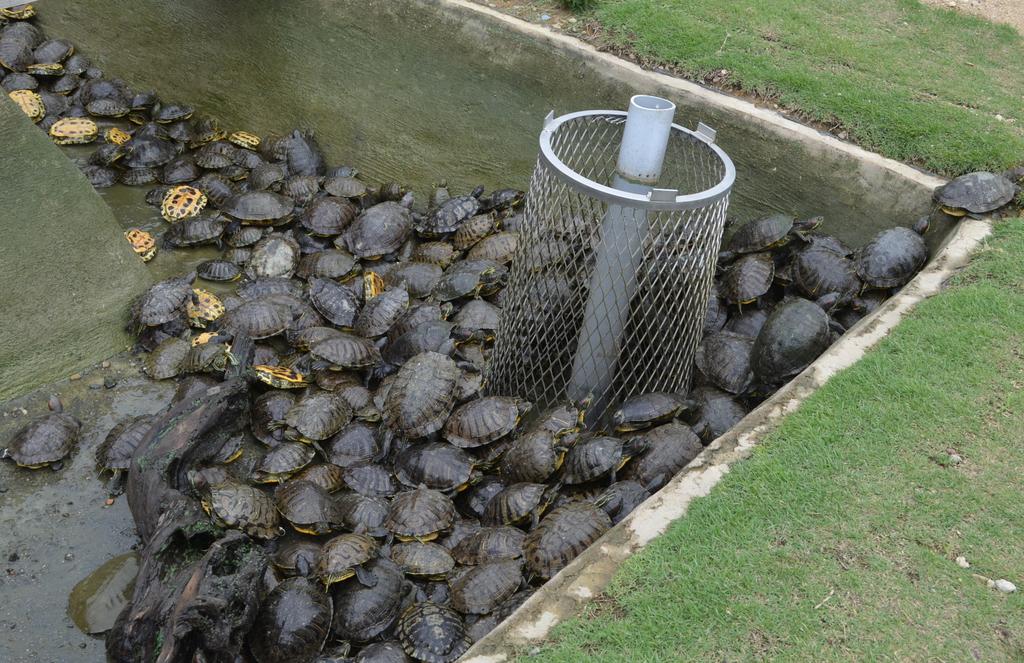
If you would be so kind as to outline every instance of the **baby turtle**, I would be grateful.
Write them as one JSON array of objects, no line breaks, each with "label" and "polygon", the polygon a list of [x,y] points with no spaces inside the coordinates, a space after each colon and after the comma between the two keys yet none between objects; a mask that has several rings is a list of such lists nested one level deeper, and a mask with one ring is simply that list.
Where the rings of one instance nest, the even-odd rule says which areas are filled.
[{"label": "baby turtle", "polygon": [[451,581],[451,606],[462,614],[489,614],[518,590],[522,582],[522,562],[517,560],[487,562],[472,568]]},{"label": "baby turtle", "polygon": [[343,522],[340,511],[328,492],[321,487],[311,482],[297,479],[292,479],[280,485],[275,492],[274,497],[278,511],[292,526],[298,532],[316,536],[330,533],[340,528]]},{"label": "baby turtle", "polygon": [[928,249],[921,236],[908,228],[896,227],[881,232],[857,252],[855,261],[857,274],[869,288],[899,288],[906,284],[923,266],[928,258]]},{"label": "baby turtle", "polygon": [[456,408],[448,419],[444,429],[444,436],[451,444],[461,448],[475,448],[495,441],[511,433],[518,425],[523,415],[529,411],[531,404],[520,399],[498,396],[490,396],[471,401]]},{"label": "baby turtle", "polygon": [[445,442],[428,442],[420,444],[414,444],[402,450],[395,459],[395,474],[400,482],[411,487],[422,485],[430,488],[447,492],[457,492],[467,487],[471,479],[473,468],[477,464],[474,458],[461,449]]},{"label": "baby turtle", "polygon": [[315,449],[310,445],[294,442],[285,442],[273,448],[265,454],[253,470],[252,477],[257,483],[281,483],[297,472],[311,463],[316,453]]},{"label": "baby turtle", "polygon": [[294,661],[309,661],[321,651],[329,633],[332,620],[332,606],[330,597],[321,589],[304,577],[287,578],[273,588],[261,603],[249,636],[249,649],[257,663],[288,663]]},{"label": "baby turtle", "polygon": [[197,276],[194,272],[182,277],[172,278],[159,282],[150,288],[137,299],[132,308],[132,318],[138,331],[146,327],[155,327],[169,322],[184,315],[186,305],[192,296],[192,284]]},{"label": "baby turtle", "polygon": [[394,498],[390,504],[384,525],[398,540],[427,542],[437,538],[439,534],[450,528],[455,516],[455,509],[451,500],[441,492],[421,486],[417,489],[401,493]]},{"label": "baby turtle", "polygon": [[454,405],[455,388],[461,372],[452,359],[436,352],[424,352],[410,359],[399,370],[385,401],[384,414],[387,423],[400,434],[411,439],[421,438],[440,430],[444,425]]},{"label": "baby turtle", "polygon": [[411,254],[412,261],[424,262],[434,264],[446,269],[453,261],[459,257],[459,253],[451,243],[442,241],[431,241],[418,244]]},{"label": "baby turtle", "polygon": [[82,423],[70,414],[63,413],[59,407],[57,411],[35,419],[19,431],[13,438],[6,449],[0,450],[0,458],[11,458],[20,468],[37,469],[50,465],[58,470],[62,462],[71,452],[79,437]]},{"label": "baby turtle", "polygon": [[376,576],[363,566],[377,554],[378,547],[376,541],[367,535],[356,533],[346,533],[328,540],[322,547],[317,559],[316,576],[326,587],[355,576],[361,584],[367,587],[374,587],[377,582]]},{"label": "baby turtle", "polygon": [[96,450],[97,461],[102,470],[111,472],[113,492],[120,492],[120,483],[129,467],[133,454],[141,441],[151,429],[154,417],[150,415],[142,415],[121,422],[114,426]]},{"label": "baby turtle", "polygon": [[305,256],[301,258],[296,270],[296,276],[307,280],[316,277],[330,279],[344,280],[358,271],[359,264],[353,256],[345,251],[334,249],[329,249]]},{"label": "baby turtle", "polygon": [[9,93],[10,99],[15,102],[25,115],[34,122],[38,123],[45,116],[46,112],[42,97],[36,92],[29,90],[16,90]]},{"label": "baby turtle", "polygon": [[289,428],[285,435],[289,439],[310,443],[325,440],[341,430],[352,419],[352,409],[346,401],[334,392],[311,390],[301,397],[286,414],[285,421]]},{"label": "baby turtle", "polygon": [[282,534],[284,529],[280,527],[278,513],[270,496],[253,486],[231,482],[227,482],[199,488],[200,498],[203,508],[218,526],[234,529],[238,529],[251,536],[263,539],[272,539]]},{"label": "baby turtle", "polygon": [[124,236],[131,246],[136,255],[144,262],[150,261],[157,254],[157,247],[155,238],[151,233],[137,228],[133,228],[125,231]]},{"label": "baby turtle", "polygon": [[595,505],[585,502],[570,502],[553,510],[543,519],[539,525],[527,534],[524,544],[524,549],[527,568],[532,575],[547,580],[555,575],[606,532],[611,526],[611,520],[605,512]]},{"label": "baby turtle", "polygon": [[317,200],[308,206],[299,218],[299,225],[312,235],[323,237],[333,237],[341,234],[355,218],[358,211],[355,205],[343,198],[328,197]]},{"label": "baby turtle", "polygon": [[444,547],[436,543],[405,542],[396,544],[391,548],[391,559],[399,565],[406,574],[412,577],[434,580],[443,580],[455,568],[455,561],[449,551]]},{"label": "baby turtle", "polygon": [[261,140],[259,136],[249,132],[243,131],[235,131],[228,135],[227,140],[237,147],[251,150],[255,150],[260,146]]},{"label": "baby turtle", "polygon": [[528,432],[515,439],[500,458],[498,470],[502,478],[511,483],[521,483],[526,482],[541,483],[547,481],[562,465],[567,452],[574,439],[560,438],[548,430],[536,429]]},{"label": "baby turtle", "polygon": [[351,223],[344,234],[344,241],[347,248],[351,253],[359,258],[373,260],[394,252],[400,248],[410,234],[413,222],[411,212],[403,205],[393,202],[382,202],[366,210]]},{"label": "baby turtle", "polygon": [[623,473],[624,478],[638,481],[647,491],[654,493],[662,487],[701,452],[703,448],[698,437],[689,427],[678,422],[671,422],[641,434],[642,444],[646,447],[646,451],[629,465]]},{"label": "baby turtle", "polygon": [[457,612],[444,606],[430,602],[413,604],[401,614],[397,628],[397,634],[403,648],[407,654],[417,660],[427,663],[451,663],[463,655],[469,648],[471,643],[467,635],[464,622]]},{"label": "baby turtle", "polygon": [[616,432],[622,433],[641,430],[667,422],[677,417],[690,408],[691,404],[677,394],[666,392],[649,392],[629,397],[623,401],[613,414],[612,421]]},{"label": "baby turtle", "polygon": [[455,559],[459,564],[468,565],[475,565],[504,560],[514,560],[522,557],[525,534],[522,530],[516,527],[501,526],[499,527],[484,527],[466,536],[455,545],[452,552]]},{"label": "baby turtle", "polygon": [[310,384],[305,375],[287,367],[268,365],[254,365],[253,370],[254,376],[261,382],[277,389],[290,389],[305,388]]},{"label": "baby turtle", "polygon": [[749,337],[723,331],[706,337],[698,348],[695,357],[695,363],[702,376],[710,383],[733,394],[745,393],[750,385],[753,377],[751,364],[754,340]]},{"label": "baby turtle", "polygon": [[539,483],[518,483],[510,485],[491,499],[485,508],[482,520],[483,524],[489,526],[518,525],[529,520],[531,528],[535,527],[543,514],[558,496],[559,485],[551,486]]},{"label": "baby turtle", "polygon": [[455,263],[445,270],[433,288],[432,295],[438,301],[446,302],[465,297],[491,294],[501,287],[507,275],[507,269],[502,265],[493,261],[485,260],[463,260]]},{"label": "baby turtle", "polygon": [[407,290],[411,297],[424,298],[430,296],[432,292],[440,280],[444,272],[440,266],[434,264],[421,262],[403,262],[395,265],[393,269],[389,270],[384,278],[387,287],[401,287]]},{"label": "baby turtle", "polygon": [[201,191],[191,186],[185,185],[171,187],[166,194],[161,204],[161,213],[164,219],[170,223],[174,223],[179,221],[197,216],[205,207],[207,203],[207,196]]},{"label": "baby turtle", "polygon": [[634,437],[625,442],[617,437],[599,436],[586,437],[578,442],[570,449],[565,458],[562,477],[563,482],[570,485],[582,484],[609,476],[614,483],[616,477],[616,473],[634,457],[646,450],[647,442],[641,437]]},{"label": "baby turtle", "polygon": [[265,299],[244,302],[223,315],[221,322],[220,329],[234,335],[244,335],[254,340],[259,340],[271,337],[282,333],[288,328],[292,321],[291,311],[284,305]]},{"label": "baby turtle", "polygon": [[190,323],[193,327],[204,328],[209,324],[219,319],[225,313],[225,307],[219,298],[210,291],[201,289],[193,289],[194,297],[186,304],[186,312]]},{"label": "baby turtle", "polygon": [[1011,202],[1017,194],[1017,187],[1006,177],[988,172],[975,172],[958,177],[935,191],[935,199],[946,213],[952,216],[979,215],[993,211]]},{"label": "baby turtle", "polygon": [[242,274],[240,267],[229,260],[215,259],[201,262],[196,268],[198,276],[204,280],[214,282],[228,282],[236,280],[240,278]]},{"label": "baby turtle", "polygon": [[334,615],[332,634],[337,639],[362,643],[377,639],[388,634],[398,619],[404,594],[405,578],[396,564],[386,557],[377,557],[367,562],[364,567],[377,581],[373,587],[367,587],[359,583],[344,583],[334,589]]},{"label": "baby turtle", "polygon": [[831,342],[831,334],[828,315],[817,305],[805,299],[793,298],[779,304],[765,323],[752,348],[751,362],[754,378],[761,384],[774,384],[787,379],[803,370],[823,352],[828,348]]}]

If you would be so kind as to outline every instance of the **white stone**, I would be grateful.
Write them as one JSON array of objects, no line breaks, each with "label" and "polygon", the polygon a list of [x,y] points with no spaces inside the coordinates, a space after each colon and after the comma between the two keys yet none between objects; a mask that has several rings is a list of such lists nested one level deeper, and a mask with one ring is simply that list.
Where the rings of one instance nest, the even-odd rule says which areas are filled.
[{"label": "white stone", "polygon": [[999,591],[1003,593],[1012,593],[1016,591],[1016,586],[1011,582],[1007,580],[1003,579],[999,579],[994,582],[994,587]]},{"label": "white stone", "polygon": [[963,555],[955,557],[955,563],[960,567],[965,569],[970,568],[970,564]]}]

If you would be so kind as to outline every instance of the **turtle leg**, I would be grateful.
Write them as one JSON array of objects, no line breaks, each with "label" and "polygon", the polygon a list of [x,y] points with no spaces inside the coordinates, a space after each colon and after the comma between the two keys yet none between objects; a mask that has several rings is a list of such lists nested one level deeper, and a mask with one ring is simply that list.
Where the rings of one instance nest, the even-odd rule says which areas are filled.
[{"label": "turtle leg", "polygon": [[376,576],[372,572],[360,565],[355,567],[354,571],[357,579],[363,586],[370,588],[375,587],[378,581]]},{"label": "turtle leg", "polygon": [[124,493],[126,480],[126,473],[121,470],[114,470],[111,478],[107,485],[108,495],[112,498],[120,496]]},{"label": "turtle leg", "polygon": [[50,464],[51,471],[60,471],[64,465],[63,460],[60,460]]}]

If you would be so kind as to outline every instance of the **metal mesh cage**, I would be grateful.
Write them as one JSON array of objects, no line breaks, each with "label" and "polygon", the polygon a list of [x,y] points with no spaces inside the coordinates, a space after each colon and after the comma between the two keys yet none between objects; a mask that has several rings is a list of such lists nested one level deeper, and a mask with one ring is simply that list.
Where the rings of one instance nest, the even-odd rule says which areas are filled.
[{"label": "metal mesh cage", "polygon": [[[673,124],[658,187],[644,195],[611,188],[627,113],[611,111],[586,111],[548,119],[541,135],[541,151],[530,185],[518,253],[511,267],[501,323],[486,380],[490,393],[519,395],[541,405],[593,396],[592,423],[626,396],[653,391],[688,391],[694,353],[700,337],[735,170],[727,155],[714,144],[714,132],[701,124],[695,132]],[[607,374],[598,386],[580,383],[579,374]]]}]

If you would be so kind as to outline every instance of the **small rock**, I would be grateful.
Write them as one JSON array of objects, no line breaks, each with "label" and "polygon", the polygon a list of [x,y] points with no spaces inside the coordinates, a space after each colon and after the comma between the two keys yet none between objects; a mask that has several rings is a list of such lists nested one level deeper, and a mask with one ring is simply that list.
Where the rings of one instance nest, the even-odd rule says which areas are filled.
[{"label": "small rock", "polygon": [[104,379],[103,386],[108,389],[113,389],[117,384],[117,380],[112,377],[108,377]]},{"label": "small rock", "polygon": [[25,416],[28,415],[28,411],[26,408],[22,407],[21,407],[17,410],[19,411],[21,415]]},{"label": "small rock", "polygon": [[89,385],[89,389],[92,390],[98,390],[102,388],[104,384],[100,383],[93,383]]},{"label": "small rock", "polygon": [[573,24],[577,23],[577,19],[574,17],[572,17],[568,19],[569,24]]},{"label": "small rock", "polygon": [[87,648],[87,643],[83,642],[79,644],[79,648],[84,650],[85,649]]},{"label": "small rock", "polygon": [[958,454],[954,453],[949,455],[949,462],[954,465],[958,465],[963,462],[963,457]]},{"label": "small rock", "polygon": [[108,498],[104,501],[105,506],[112,506],[115,502],[116,501],[112,498]]},{"label": "small rock", "polygon": [[101,363],[101,367],[105,369],[110,368],[112,362],[108,361],[104,361]]},{"label": "small rock", "polygon": [[963,555],[955,557],[955,563],[961,568],[965,569],[970,568],[970,564]]},{"label": "small rock", "polygon": [[1016,591],[1016,586],[1011,582],[1007,580],[1003,579],[999,579],[994,582],[994,588],[1003,593],[1012,593]]},{"label": "small rock", "polygon": [[64,555],[64,561],[68,562],[74,560],[74,554],[71,552],[69,552]]},{"label": "small rock", "polygon": [[8,556],[8,561],[11,562],[17,562],[20,558],[20,557],[19,553],[16,552],[12,553]]},{"label": "small rock", "polygon": [[75,373],[71,375],[69,379],[72,381],[76,381],[81,379],[82,377],[81,373]]},{"label": "small rock", "polygon": [[545,22],[550,20],[551,16],[550,15],[545,13],[540,16],[540,20]]}]

